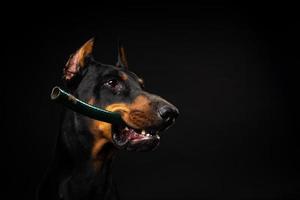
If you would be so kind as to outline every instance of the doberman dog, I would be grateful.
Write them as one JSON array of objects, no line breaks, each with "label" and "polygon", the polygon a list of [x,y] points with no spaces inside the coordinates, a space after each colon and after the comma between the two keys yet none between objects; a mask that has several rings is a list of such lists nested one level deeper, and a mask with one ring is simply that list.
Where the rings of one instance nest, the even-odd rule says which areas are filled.
[{"label": "doberman dog", "polygon": [[55,155],[52,163],[48,170],[44,179],[38,189],[37,196],[38,200],[70,200],[119,199],[116,188],[112,180],[111,173],[111,164],[114,156],[119,148],[130,151],[149,151],[158,146],[160,140],[159,133],[172,125],[179,113],[177,108],[169,102],[158,96],[145,91],[143,80],[134,73],[128,70],[128,64],[123,45],[121,43],[118,48],[118,60],[116,65],[109,65],[100,63],[94,60],[92,54],[94,39],[90,39],[81,48],[71,55],[63,71],[63,88],[78,98],[92,105],[114,112],[120,113],[125,125],[114,125],[104,122],[95,120],[79,114],[67,109],[64,110],[60,129],[55,150]]}]

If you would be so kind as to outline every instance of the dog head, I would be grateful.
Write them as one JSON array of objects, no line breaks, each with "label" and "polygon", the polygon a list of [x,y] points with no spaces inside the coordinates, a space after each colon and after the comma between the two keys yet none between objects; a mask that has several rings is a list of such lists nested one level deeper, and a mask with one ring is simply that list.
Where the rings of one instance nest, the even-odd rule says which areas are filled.
[{"label": "dog head", "polygon": [[121,43],[118,48],[118,60],[116,65],[108,65],[100,63],[94,60],[91,54],[95,40],[91,39],[82,46],[81,48],[71,55],[64,69],[64,74],[63,79],[66,85],[76,97],[93,105],[113,112],[119,112],[126,125],[114,125],[77,115],[81,119],[80,123],[86,124],[85,128],[94,136],[94,143],[95,145],[101,141],[99,145],[109,142],[113,143],[115,147],[132,151],[148,151],[153,149],[158,145],[160,140],[159,133],[165,130],[173,124],[179,113],[176,107],[164,99],[156,95],[147,92],[144,87],[144,81],[134,73],[129,71],[124,49]]}]

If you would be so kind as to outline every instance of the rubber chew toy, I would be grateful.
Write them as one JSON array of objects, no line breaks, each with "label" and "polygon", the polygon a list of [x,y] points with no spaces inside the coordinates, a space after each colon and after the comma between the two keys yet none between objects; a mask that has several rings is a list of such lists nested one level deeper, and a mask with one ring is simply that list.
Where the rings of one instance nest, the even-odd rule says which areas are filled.
[{"label": "rubber chew toy", "polygon": [[62,104],[66,107],[76,112],[94,119],[114,124],[120,124],[124,123],[119,113],[115,112],[111,112],[91,105],[84,102],[78,99],[72,95],[66,92],[56,85],[52,90],[51,95],[51,99]]}]

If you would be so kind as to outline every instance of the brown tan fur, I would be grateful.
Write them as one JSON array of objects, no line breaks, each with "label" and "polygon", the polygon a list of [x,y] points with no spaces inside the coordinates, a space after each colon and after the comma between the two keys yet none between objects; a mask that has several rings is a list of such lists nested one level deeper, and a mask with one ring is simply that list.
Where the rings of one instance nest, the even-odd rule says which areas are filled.
[{"label": "brown tan fur", "polygon": [[123,72],[120,72],[120,78],[124,81],[126,81],[128,79],[128,75]]},{"label": "brown tan fur", "polygon": [[[131,104],[119,103],[115,103],[108,106],[104,108],[109,111],[116,112],[120,112],[123,119],[128,125],[134,128],[139,129],[147,127],[153,122],[151,115],[153,115],[151,112],[150,103],[149,99],[143,95],[139,95]],[[99,159],[101,156],[101,151],[106,143],[112,142],[112,128],[111,124],[104,122],[96,120],[91,120],[90,127],[89,126],[90,131],[93,135],[94,138],[94,142],[91,154],[92,154],[92,158],[97,168],[101,165]],[[95,104],[97,101],[93,98],[87,103],[91,104]]]}]

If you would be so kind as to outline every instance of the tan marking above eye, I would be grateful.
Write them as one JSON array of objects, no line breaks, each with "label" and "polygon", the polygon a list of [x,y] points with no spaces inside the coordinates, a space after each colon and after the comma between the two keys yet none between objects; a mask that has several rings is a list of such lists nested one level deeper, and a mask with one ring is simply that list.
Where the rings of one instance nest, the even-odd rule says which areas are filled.
[{"label": "tan marking above eye", "polygon": [[126,73],[122,72],[119,73],[121,79],[124,81],[128,80],[128,75]]},{"label": "tan marking above eye", "polygon": [[142,85],[144,85],[144,80],[140,78],[139,77],[138,82]]}]

